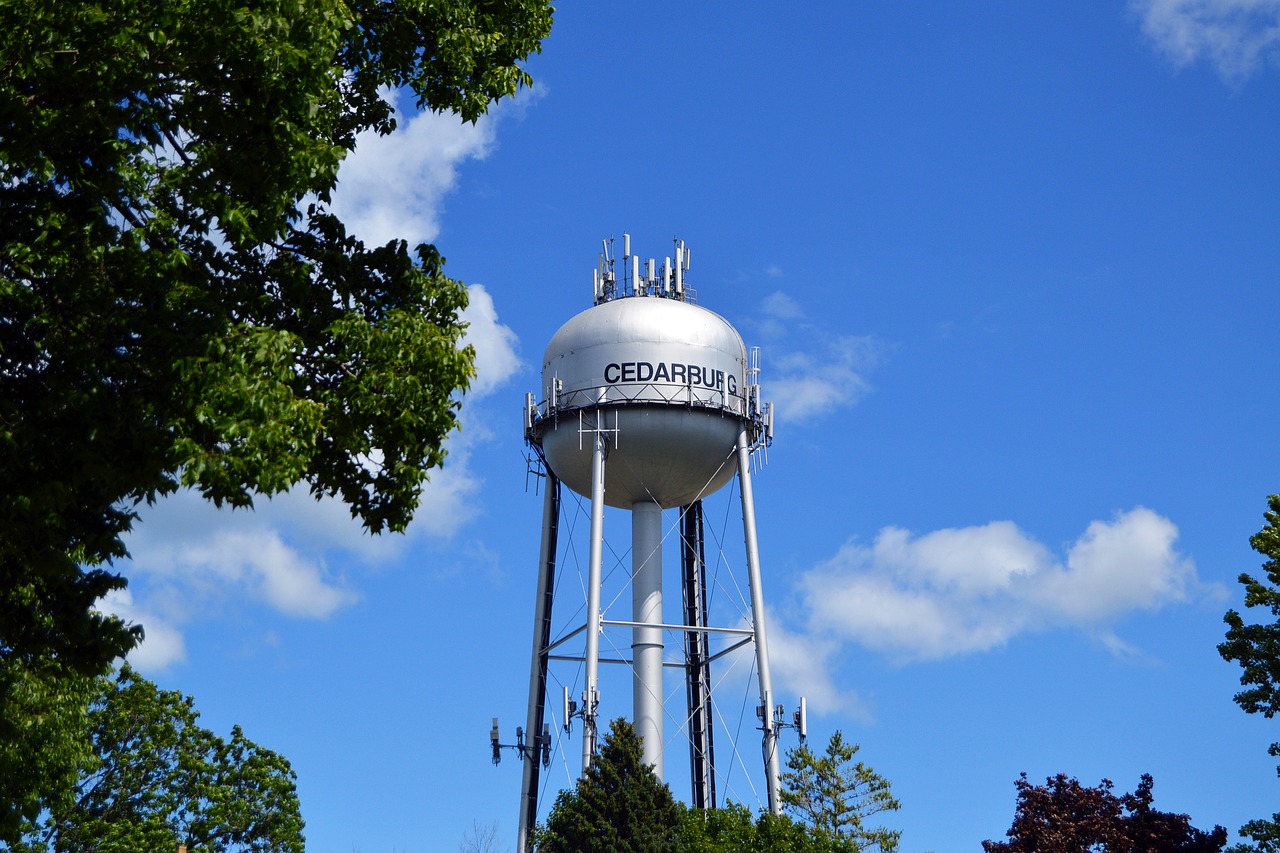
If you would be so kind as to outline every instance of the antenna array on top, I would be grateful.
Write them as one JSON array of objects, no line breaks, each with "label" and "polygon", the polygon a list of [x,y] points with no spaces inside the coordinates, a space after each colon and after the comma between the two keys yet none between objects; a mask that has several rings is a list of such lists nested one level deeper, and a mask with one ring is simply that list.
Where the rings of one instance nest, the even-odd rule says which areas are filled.
[{"label": "antenna array on top", "polygon": [[619,298],[634,296],[650,296],[676,299],[688,302],[696,302],[694,291],[685,286],[685,273],[690,269],[690,252],[681,239],[674,239],[674,257],[665,257],[659,272],[655,258],[650,258],[642,265],[639,256],[631,255],[630,234],[624,232],[622,261],[623,275],[622,288],[618,287],[613,251],[614,238],[610,237],[602,241],[602,250],[598,258],[598,265],[593,271],[593,303],[598,304]]}]

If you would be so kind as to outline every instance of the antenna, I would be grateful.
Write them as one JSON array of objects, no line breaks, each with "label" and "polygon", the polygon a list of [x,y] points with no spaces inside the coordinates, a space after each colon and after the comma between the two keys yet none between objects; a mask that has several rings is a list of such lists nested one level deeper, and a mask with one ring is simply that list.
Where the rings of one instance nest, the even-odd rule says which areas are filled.
[{"label": "antenna", "polygon": [[[773,721],[778,729],[792,728],[797,731],[801,744],[805,743],[807,739],[807,699],[801,695],[798,708],[792,715],[791,722],[786,722],[785,707],[780,703],[773,708]],[[766,716],[765,705],[757,706],[757,715],[763,722]]]},{"label": "antenna", "polygon": [[674,293],[677,298],[683,299],[684,291],[684,272],[689,269],[688,253],[684,241],[677,238],[673,240],[675,245]]},{"label": "antenna", "polygon": [[[628,261],[630,257],[630,237],[629,233],[623,232],[623,263],[624,291],[625,289],[626,279],[631,271],[632,266]],[[633,288],[639,286],[635,279],[632,275],[631,280]]]},{"label": "antenna", "polygon": [[771,693],[765,690],[761,704],[756,709],[758,719],[762,722],[763,730],[767,732],[774,730],[774,723],[775,719],[772,712],[773,710],[771,702],[772,698]]},{"label": "antenna", "polygon": [[515,731],[516,737],[516,744],[500,744],[498,717],[493,717],[490,735],[492,751],[492,763],[496,766],[501,762],[501,749],[514,749],[520,757],[536,763],[539,758],[540,749],[543,767],[550,765],[550,745],[551,741],[549,724],[544,722],[540,745],[537,736],[531,735],[531,743],[525,744],[525,733],[522,727],[517,726]]},{"label": "antenna", "polygon": [[691,266],[691,252],[682,239],[674,238],[674,254],[664,259],[660,279],[654,257],[642,262],[639,255],[633,254],[630,232],[623,232],[621,250],[623,265],[620,282],[615,267],[615,237],[602,239],[596,267],[592,276],[593,305],[599,305],[617,298],[633,296],[657,296],[686,301],[694,301],[693,292],[686,289],[685,277]]}]

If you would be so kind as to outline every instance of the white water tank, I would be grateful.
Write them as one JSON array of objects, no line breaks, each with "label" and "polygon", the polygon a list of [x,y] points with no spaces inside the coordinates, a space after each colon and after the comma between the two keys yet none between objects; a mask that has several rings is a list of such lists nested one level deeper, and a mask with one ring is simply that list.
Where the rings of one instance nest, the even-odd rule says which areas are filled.
[{"label": "white water tank", "polygon": [[638,502],[653,501],[665,508],[685,505],[715,492],[731,480],[736,470],[735,452],[738,436],[748,419],[747,353],[741,336],[722,316],[683,299],[656,294],[627,296],[603,301],[573,317],[553,336],[545,352],[542,373],[544,402],[530,431],[532,439],[541,446],[548,465],[561,482],[580,495],[591,496],[592,429],[610,430],[605,468],[605,504],[628,509]]}]

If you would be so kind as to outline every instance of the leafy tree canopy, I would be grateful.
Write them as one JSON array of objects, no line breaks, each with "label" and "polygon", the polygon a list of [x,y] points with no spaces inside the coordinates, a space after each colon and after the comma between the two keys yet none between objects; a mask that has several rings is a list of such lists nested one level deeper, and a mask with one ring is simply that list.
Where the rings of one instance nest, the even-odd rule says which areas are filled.
[{"label": "leafy tree canopy", "polygon": [[1192,827],[1188,816],[1157,811],[1151,808],[1153,779],[1144,773],[1136,791],[1118,796],[1112,793],[1113,783],[1105,778],[1098,787],[1086,787],[1063,773],[1049,778],[1044,786],[1031,785],[1024,772],[1015,783],[1018,791],[1015,817],[1006,842],[983,841],[985,853],[1162,853],[1220,853],[1227,840],[1226,830],[1220,826],[1207,833]]},{"label": "leafy tree canopy", "polygon": [[797,822],[785,815],[777,816],[764,812],[754,817],[744,805],[730,803],[727,807],[707,810],[683,809],[679,832],[680,850],[684,853],[854,853],[858,849],[852,840],[833,836]]},{"label": "leafy tree canopy", "polygon": [[651,765],[644,765],[640,738],[630,723],[620,717],[612,722],[609,733],[603,738],[599,755],[573,788],[559,794],[545,825],[536,833],[535,844],[539,853],[661,853],[678,851],[677,829],[681,822],[681,812],[668,787],[658,779]]},{"label": "leafy tree canopy", "polygon": [[199,726],[192,698],[175,691],[163,691],[125,665],[115,677],[101,676],[93,682],[96,691],[87,716],[87,728],[82,734],[89,747],[70,795],[54,804],[38,822],[28,822],[23,836],[10,847],[17,853],[134,853],[146,850],[175,850],[178,844],[211,853],[303,853],[302,819],[292,770],[287,759],[248,740],[237,725],[228,741]]},{"label": "leafy tree canopy", "polygon": [[[48,805],[78,749],[65,736],[84,709],[76,679],[95,676],[135,644],[141,632],[93,609],[98,599],[126,582],[110,570],[139,506],[186,484],[220,505],[249,506],[253,498],[305,483],[314,495],[338,495],[372,532],[402,529],[412,516],[427,472],[443,462],[442,441],[456,425],[458,398],[473,374],[473,353],[460,345],[466,288],[443,274],[443,257],[430,245],[365,247],[328,209],[340,162],[361,130],[392,132],[395,122],[387,87],[410,90],[421,107],[472,119],[531,79],[520,66],[549,32],[552,8],[543,0],[172,0],[164,2],[8,0],[0,5],[0,432],[0,784],[0,832],[11,815]],[[7,773],[25,755],[25,770]]]},{"label": "leafy tree canopy", "polygon": [[[0,662],[52,660],[91,676],[137,642],[138,632],[92,610],[95,600],[125,583],[105,566],[125,554],[121,539],[138,505],[186,484],[220,505],[241,506],[304,481],[315,495],[339,495],[371,531],[402,529],[412,516],[426,473],[443,461],[442,441],[456,425],[458,398],[473,374],[473,353],[460,345],[466,289],[443,274],[443,258],[431,245],[365,247],[327,208],[340,163],[361,130],[391,131],[396,125],[387,87],[412,90],[419,107],[476,119],[491,103],[531,81],[521,65],[549,32],[552,8],[543,0],[173,0],[165,2],[11,0],[0,7],[0,456]],[[0,701],[14,691],[12,675],[0,678]]]},{"label": "leafy tree canopy", "polygon": [[901,804],[891,793],[889,781],[863,762],[854,760],[860,745],[847,743],[838,729],[831,737],[823,754],[816,755],[805,745],[788,750],[785,770],[781,775],[781,800],[787,812],[810,824],[820,836],[848,840],[852,850],[892,853],[897,850],[901,832],[867,825],[867,819],[881,812],[899,810]]},{"label": "leafy tree canopy", "polygon": [[10,666],[0,689],[5,691],[3,702],[15,723],[0,735],[0,842],[11,841],[15,838],[23,821],[34,821],[43,809],[64,809],[69,806],[79,771],[92,752],[86,733],[86,712],[96,688],[95,680],[87,676],[69,675],[47,668],[33,670],[18,666]]},{"label": "leafy tree canopy", "polygon": [[[1243,690],[1235,695],[1234,701],[1248,713],[1260,713],[1271,719],[1280,709],[1280,494],[1268,497],[1269,509],[1264,515],[1266,525],[1249,540],[1252,548],[1266,558],[1263,567],[1267,579],[1263,581],[1243,572],[1238,579],[1245,588],[1245,607],[1269,611],[1273,621],[1262,623],[1246,623],[1240,613],[1231,608],[1223,618],[1228,626],[1225,641],[1217,647],[1224,660],[1238,662],[1243,670],[1240,679]],[[1255,850],[1272,853],[1280,850],[1280,812],[1270,818],[1251,821],[1241,828],[1241,834],[1253,840],[1254,844],[1234,846],[1231,851]],[[1271,743],[1269,754],[1280,757],[1280,743]]]}]

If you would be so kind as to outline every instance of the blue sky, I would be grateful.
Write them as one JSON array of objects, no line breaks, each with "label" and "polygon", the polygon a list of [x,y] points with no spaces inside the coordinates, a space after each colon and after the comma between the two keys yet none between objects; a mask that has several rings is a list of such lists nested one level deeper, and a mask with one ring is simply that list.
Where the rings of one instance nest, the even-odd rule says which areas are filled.
[{"label": "blue sky", "polygon": [[[434,240],[473,293],[469,319],[481,370],[447,460],[406,536],[369,540],[338,505],[287,494],[251,513],[217,512],[184,495],[151,509],[131,539],[130,590],[110,604],[146,625],[149,639],[131,659],[150,678],[194,695],[208,725],[225,734],[235,722],[297,769],[310,849],[326,852],[454,851],[475,823],[514,848],[520,776],[514,756],[489,764],[489,718],[499,715],[507,742],[524,716],[541,503],[528,484],[519,410],[555,329],[590,304],[590,274],[601,237],[629,232],[638,255],[663,257],[677,235],[693,248],[689,284],[763,353],[763,390],[778,406],[777,437],[755,487],[777,691],[789,707],[804,693],[818,744],[838,727],[894,785],[904,850],[971,851],[1008,830],[1019,771],[1036,780],[1060,772],[1130,790],[1151,772],[1157,807],[1231,829],[1275,810],[1280,783],[1266,749],[1280,731],[1232,704],[1239,670],[1218,658],[1222,612],[1242,601],[1236,575],[1261,565],[1247,543],[1280,479],[1273,438],[1275,310],[1265,308],[1279,268],[1280,1],[1158,0],[1077,4],[982,2],[565,4],[531,69],[538,85],[474,126],[408,113],[394,137],[364,141],[345,166],[336,204],[366,239]],[[551,794],[570,779],[578,732],[554,756]],[[603,696],[605,716],[629,713],[629,688]],[[679,743],[668,749],[668,778],[685,785]],[[611,513],[605,525],[626,549],[626,518]],[[734,542],[731,499],[714,516]],[[749,783],[732,789],[754,807]]]}]

